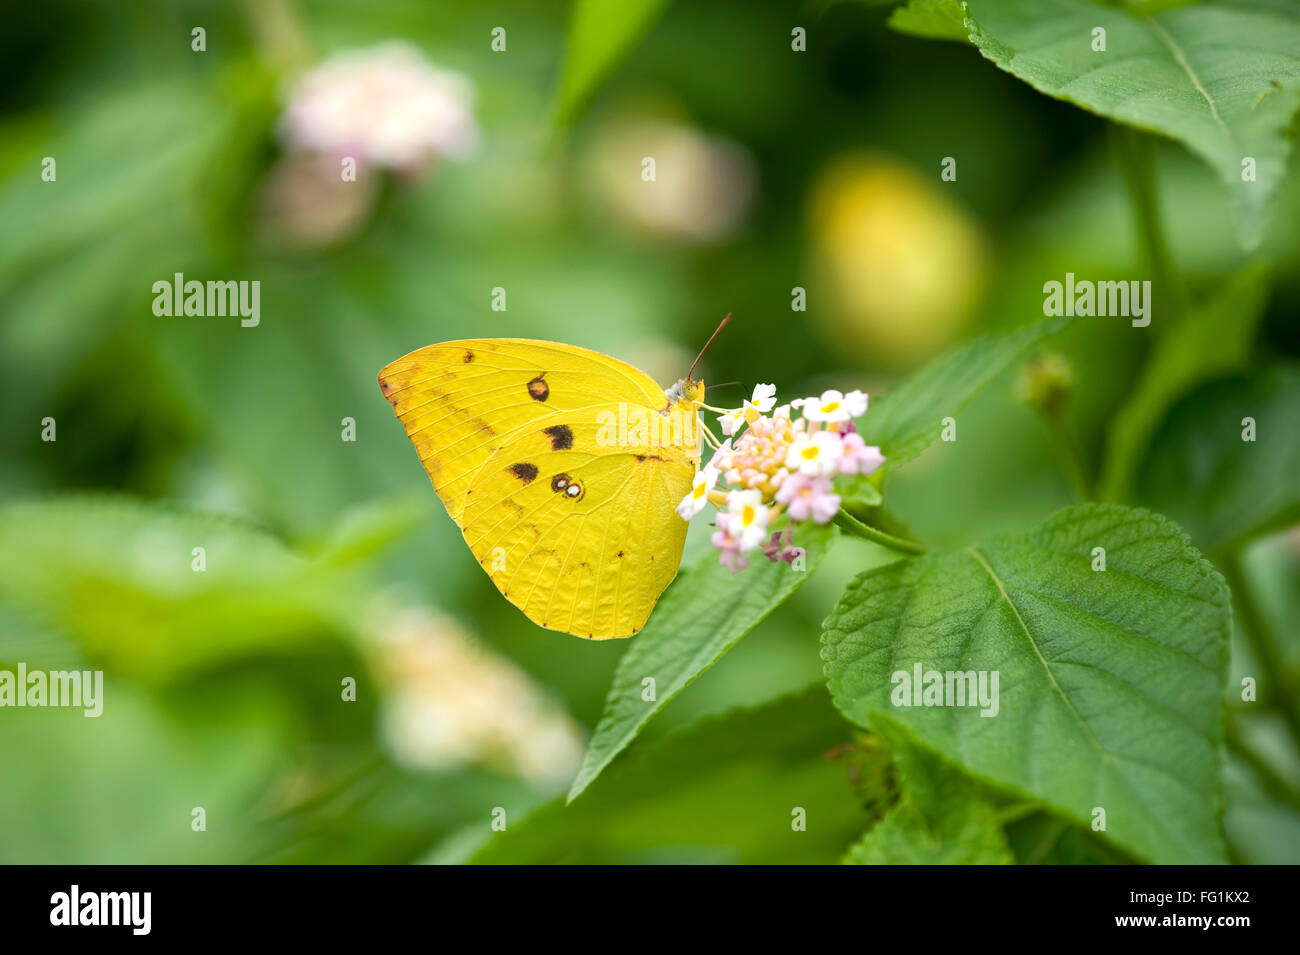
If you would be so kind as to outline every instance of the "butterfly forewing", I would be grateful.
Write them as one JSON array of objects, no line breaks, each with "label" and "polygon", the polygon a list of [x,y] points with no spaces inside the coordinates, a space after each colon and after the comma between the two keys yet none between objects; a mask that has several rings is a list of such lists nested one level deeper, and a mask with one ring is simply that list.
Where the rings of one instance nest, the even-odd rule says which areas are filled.
[{"label": "butterfly forewing", "polygon": [[632,366],[587,349],[524,339],[478,339],[448,342],[425,347],[392,362],[380,372],[379,383],[414,444],[436,490],[453,519],[458,519],[471,479],[487,457],[519,431],[555,414],[614,401],[661,408],[667,403],[663,392],[650,378]]}]

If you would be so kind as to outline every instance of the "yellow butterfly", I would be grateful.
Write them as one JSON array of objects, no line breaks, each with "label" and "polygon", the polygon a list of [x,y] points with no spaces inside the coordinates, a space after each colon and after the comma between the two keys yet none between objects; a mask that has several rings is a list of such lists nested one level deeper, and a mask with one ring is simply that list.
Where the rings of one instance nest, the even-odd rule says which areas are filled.
[{"label": "yellow butterfly", "polygon": [[437,493],[472,551],[502,594],[540,626],[598,640],[636,634],[677,572],[688,526],[673,510],[691,488],[700,453],[697,412],[704,399],[705,385],[688,375],[666,391],[637,368],[594,351],[560,343],[522,339],[474,339],[429,345],[394,361],[379,373],[379,383],[415,446]]}]

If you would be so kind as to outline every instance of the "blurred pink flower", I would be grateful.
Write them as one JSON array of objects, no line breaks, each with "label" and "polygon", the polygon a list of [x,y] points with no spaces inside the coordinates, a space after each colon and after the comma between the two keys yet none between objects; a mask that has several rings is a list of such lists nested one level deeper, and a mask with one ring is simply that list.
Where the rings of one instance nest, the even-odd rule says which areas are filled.
[{"label": "blurred pink flower", "polygon": [[361,166],[367,163],[410,172],[433,158],[467,156],[477,144],[478,132],[471,109],[472,85],[464,75],[432,66],[417,48],[401,40],[338,54],[299,78],[292,90],[280,129],[287,144],[295,149],[317,151],[334,157],[353,156]]}]

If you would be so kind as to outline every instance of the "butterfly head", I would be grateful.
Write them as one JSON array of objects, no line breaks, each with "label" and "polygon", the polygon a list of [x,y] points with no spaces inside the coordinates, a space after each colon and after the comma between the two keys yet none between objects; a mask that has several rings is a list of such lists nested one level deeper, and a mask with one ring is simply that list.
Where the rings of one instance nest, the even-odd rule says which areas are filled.
[{"label": "butterfly head", "polygon": [[688,377],[680,380],[666,391],[670,406],[675,407],[680,404],[687,403],[693,406],[703,403],[705,396],[705,385],[703,381],[696,381]]},{"label": "butterfly head", "polygon": [[677,382],[672,388],[666,390],[671,406],[675,406],[684,402],[690,404],[692,410],[697,406],[703,404],[705,396],[705,386],[703,381],[693,380],[694,371],[710,345],[721,331],[730,321],[732,316],[729,312],[724,318],[707,341],[704,347],[691,365],[685,377]]}]

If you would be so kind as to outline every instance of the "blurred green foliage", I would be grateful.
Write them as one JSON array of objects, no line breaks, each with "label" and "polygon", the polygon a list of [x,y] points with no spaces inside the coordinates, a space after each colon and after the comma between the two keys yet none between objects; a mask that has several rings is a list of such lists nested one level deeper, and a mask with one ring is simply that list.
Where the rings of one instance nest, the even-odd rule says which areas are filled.
[{"label": "blurred green foliage", "polygon": [[[844,540],[796,595],[662,710],[635,747],[568,809],[555,799],[568,786],[479,763],[417,768],[398,758],[382,727],[394,691],[375,659],[391,606],[436,608],[591,732],[626,644],[586,642],[536,628],[495,592],[440,506],[374,378],[385,362],[430,342],[473,336],[542,337],[599,349],[674,380],[723,313],[737,319],[704,360],[704,380],[743,384],[711,393],[729,405],[758,381],[775,381],[786,398],[832,386],[884,395],[910,371],[969,337],[1017,328],[1042,317],[1042,283],[1064,277],[1140,277],[1147,251],[1103,121],[993,68],[970,47],[891,32],[888,4],[636,3],[644,16],[617,37],[580,18],[581,32],[610,42],[566,75],[570,10],[536,0],[497,3],[54,0],[5,6],[0,34],[0,443],[0,665],[105,670],[105,715],[87,720],[77,709],[0,709],[0,862],[232,862],[591,861],[838,861],[875,819],[868,794],[823,753],[856,737],[831,706],[821,678],[816,646],[822,620],[854,573],[888,558],[875,546]],[[1284,370],[1208,386],[1225,415],[1257,387],[1291,434],[1270,449],[1271,473],[1238,466],[1221,498],[1169,468],[1206,452],[1179,398],[1216,371],[1294,360],[1300,352],[1300,186],[1293,162],[1276,186],[1260,251],[1241,251],[1229,197],[1214,172],[1173,143],[1151,140],[1159,217],[1189,294],[1207,302],[1267,261],[1267,274],[1205,323],[1197,350],[1232,359],[1201,364],[1121,321],[1077,320],[1052,340],[1079,383],[1065,408],[1089,476],[1096,478],[1149,351],[1170,352],[1171,380],[1150,385],[1143,419],[1124,428],[1143,501],[1172,508],[1207,555],[1242,524],[1280,532],[1296,516],[1275,476],[1294,478],[1294,375]],[[338,52],[398,38],[472,80],[482,144],[467,161],[439,161],[421,178],[385,175],[355,229],[317,244],[286,242],[266,210],[285,149],[277,127],[292,71]],[[889,517],[935,546],[1031,527],[1073,498],[1050,429],[1013,398],[1014,367],[996,376],[961,416],[961,441],[934,445],[888,482]],[[1242,712],[1232,690],[1259,668],[1251,643],[1237,634],[1231,671],[1225,829],[1235,861],[1300,860],[1300,757],[1277,710]],[[642,130],[666,123],[725,141],[753,173],[734,220],[704,239],[653,225],[598,183],[610,156],[638,184]],[[1036,812],[986,839],[991,802],[954,819],[940,788],[931,803],[913,796],[895,812],[930,814],[983,852],[1029,861],[1114,859],[1090,834]],[[1264,622],[1287,639],[1272,676],[1293,695],[1300,682],[1300,548],[1292,531],[1254,542],[1239,560]],[[151,285],[174,275],[261,281],[261,324],[153,315]],[[836,271],[834,224],[873,214],[874,245],[848,248],[845,260],[889,254],[927,266],[917,284],[883,288],[901,319]],[[864,206],[826,171],[850,156],[900,199],[887,209]],[[968,306],[951,316],[917,301],[951,286]],[[790,831],[791,804],[820,813],[807,834]],[[892,852],[887,829],[857,854]],[[791,27],[807,28],[807,52],[791,53]],[[792,287],[807,289],[808,313],[790,311]],[[957,181],[938,179],[944,156],[958,157]],[[508,310],[490,309],[492,288],[508,289]],[[206,28],[206,52],[190,49],[193,27]],[[495,26],[507,28],[506,52],[490,49]],[[43,158],[57,159],[57,181],[41,180]],[[344,679],[356,679],[356,703],[340,698]],[[205,808],[206,832],[191,828],[193,808]],[[355,420],[356,442],[341,440],[344,418]],[[511,826],[493,840],[494,810]]]}]

